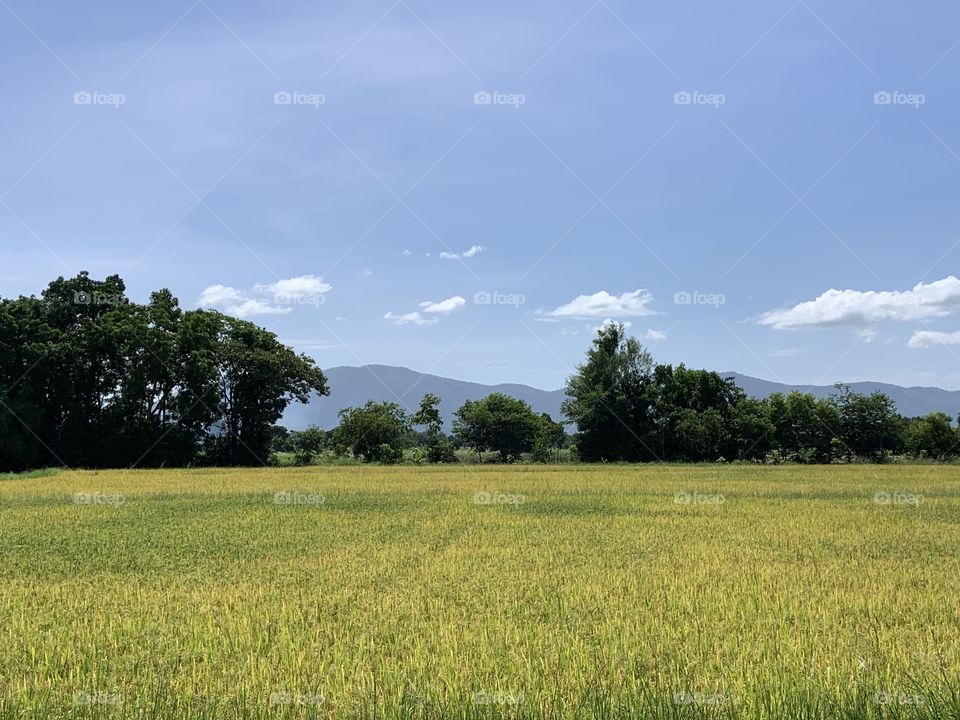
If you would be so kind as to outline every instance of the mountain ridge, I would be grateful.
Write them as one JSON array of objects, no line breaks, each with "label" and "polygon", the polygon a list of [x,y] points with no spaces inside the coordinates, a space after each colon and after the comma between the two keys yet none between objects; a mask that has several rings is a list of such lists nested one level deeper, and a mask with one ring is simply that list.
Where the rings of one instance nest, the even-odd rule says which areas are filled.
[{"label": "mountain ridge", "polygon": [[[399,366],[371,364],[359,366],[337,366],[325,370],[331,390],[330,397],[314,397],[309,404],[291,404],[281,421],[287,427],[298,430],[313,424],[328,430],[338,424],[337,413],[343,408],[362,405],[369,400],[398,402],[408,411],[414,411],[423,395],[429,392],[441,397],[440,411],[447,431],[451,430],[453,414],[465,401],[481,399],[492,392],[502,392],[526,401],[538,412],[546,412],[556,419],[561,419],[560,405],[565,397],[563,389],[546,390],[519,383],[486,384],[425,373]],[[890,395],[901,414],[910,417],[940,410],[955,418],[960,412],[960,391],[951,391],[933,386],[901,386],[890,383],[859,381],[846,384],[857,392],[868,393],[878,390]],[[744,375],[731,370],[719,374],[733,379],[749,395],[763,399],[776,391],[786,393],[796,389],[823,398],[836,391],[833,385],[787,384]]]}]

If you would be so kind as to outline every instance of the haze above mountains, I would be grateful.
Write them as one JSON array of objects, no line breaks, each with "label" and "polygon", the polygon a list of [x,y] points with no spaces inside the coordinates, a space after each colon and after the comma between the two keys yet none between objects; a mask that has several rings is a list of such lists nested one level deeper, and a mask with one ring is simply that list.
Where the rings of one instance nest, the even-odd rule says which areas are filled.
[{"label": "haze above mountains", "polygon": [[[294,404],[287,411],[281,423],[297,431],[313,424],[328,430],[338,424],[337,413],[343,408],[362,405],[369,400],[397,402],[408,411],[414,411],[425,393],[434,393],[441,398],[440,409],[447,431],[451,430],[453,414],[465,401],[481,399],[492,392],[501,392],[528,402],[535,411],[549,413],[555,420],[563,417],[559,407],[565,396],[562,389],[548,391],[521,384],[506,384],[488,385],[442,377],[401,367],[381,365],[366,365],[361,367],[341,366],[325,369],[331,391],[330,397],[315,398],[307,405]],[[857,392],[868,393],[878,390],[890,395],[902,415],[910,417],[942,410],[954,418],[960,411],[960,391],[949,391],[934,387],[904,387],[880,382],[855,382],[848,385]],[[788,385],[725,371],[723,377],[730,377],[751,396],[764,398],[775,392],[787,393],[794,389],[824,397],[836,391],[832,385],[819,386]]]}]

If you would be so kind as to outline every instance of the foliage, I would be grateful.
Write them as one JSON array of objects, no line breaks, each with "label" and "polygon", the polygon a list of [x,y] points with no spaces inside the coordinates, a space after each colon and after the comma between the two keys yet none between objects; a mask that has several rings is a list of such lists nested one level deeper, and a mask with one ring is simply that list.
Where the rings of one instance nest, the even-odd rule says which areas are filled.
[{"label": "foliage", "polygon": [[58,278],[38,297],[0,300],[0,470],[17,470],[48,465],[93,467],[187,465],[203,461],[221,464],[262,464],[269,454],[274,425],[292,401],[306,402],[311,393],[328,394],[326,379],[313,360],[282,345],[274,335],[250,323],[207,310],[183,311],[168,289],[154,292],[145,306],[129,301],[122,278],[115,275],[98,282],[84,272],[71,279]]}]

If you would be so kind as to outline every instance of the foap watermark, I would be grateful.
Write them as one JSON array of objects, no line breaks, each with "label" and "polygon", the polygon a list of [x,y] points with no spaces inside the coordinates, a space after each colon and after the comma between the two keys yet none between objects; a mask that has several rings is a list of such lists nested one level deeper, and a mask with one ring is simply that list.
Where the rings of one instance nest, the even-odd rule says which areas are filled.
[{"label": "foap watermark", "polygon": [[673,694],[673,701],[675,705],[680,705],[689,706],[693,705],[698,706],[720,706],[728,704],[727,696],[723,694],[712,694],[684,691]]},{"label": "foap watermark", "polygon": [[726,298],[724,294],[718,293],[707,293],[699,291],[692,291],[682,290],[674,293],[673,300],[674,304],[681,305],[711,306],[717,308],[726,303]]},{"label": "foap watermark", "polygon": [[273,501],[275,505],[286,506],[298,506],[307,505],[316,507],[324,505],[326,501],[325,495],[321,494],[307,493],[292,491],[281,491],[274,494]]},{"label": "foap watermark", "polygon": [[83,90],[74,93],[73,98],[74,105],[93,106],[108,106],[117,109],[126,103],[126,96],[120,93],[109,93],[98,91],[91,91]]},{"label": "foap watermark", "polygon": [[80,291],[74,291],[74,304],[79,305],[101,305],[116,306],[129,303],[128,299],[122,295],[107,293],[96,291],[92,292]]},{"label": "foap watermark", "polygon": [[726,103],[726,96],[721,93],[707,93],[699,91],[691,91],[684,90],[673,93],[673,103],[676,105],[699,105],[710,106],[718,108]]},{"label": "foap watermark", "polygon": [[479,705],[505,705],[518,706],[524,704],[524,697],[523,693],[511,693],[500,691],[487,691],[483,690],[474,694],[473,699],[473,703]]},{"label": "foap watermark", "polygon": [[122,706],[123,702],[123,697],[121,694],[101,691],[78,691],[73,694],[73,704],[86,706],[97,705]]},{"label": "foap watermark", "polygon": [[506,293],[495,290],[491,291],[477,291],[473,297],[474,304],[479,305],[501,305],[512,306],[517,309],[526,302],[525,295],[518,293]]},{"label": "foap watermark", "polygon": [[479,505],[509,505],[520,506],[526,502],[525,496],[518,494],[510,494],[495,492],[480,491],[474,494],[473,499],[474,504]]},{"label": "foap watermark", "polygon": [[126,500],[124,495],[117,493],[87,492],[78,492],[73,495],[73,502],[77,505],[101,505],[115,507],[122,505]]},{"label": "foap watermark", "polygon": [[925,704],[925,699],[923,695],[915,694],[909,694],[898,691],[883,691],[874,694],[873,698],[875,705],[883,705],[918,706]]},{"label": "foap watermark", "polygon": [[876,105],[886,105],[909,106],[913,107],[917,109],[926,103],[926,98],[924,94],[920,93],[907,93],[899,91],[888,91],[884,90],[873,93],[873,103]]},{"label": "foap watermark", "polygon": [[473,103],[476,105],[488,105],[511,106],[518,109],[526,103],[526,95],[519,93],[506,93],[498,91],[476,91],[473,96]]},{"label": "foap watermark", "polygon": [[314,693],[304,693],[285,691],[276,691],[271,693],[269,700],[270,705],[275,706],[310,706],[315,707],[325,704],[326,700],[325,695]]},{"label": "foap watermark", "polygon": [[923,495],[917,493],[899,492],[895,491],[891,492],[883,490],[875,493],[873,497],[874,503],[881,505],[906,505],[916,507],[924,500]]},{"label": "foap watermark", "polygon": [[679,491],[673,495],[673,502],[678,505],[713,505],[717,506],[726,502],[725,496],[719,493],[713,494],[706,494],[697,492]]},{"label": "foap watermark", "polygon": [[273,297],[273,301],[275,305],[284,306],[309,306],[318,307],[325,303],[325,295],[321,293],[312,293],[308,294],[300,293],[276,293]]},{"label": "foap watermark", "polygon": [[322,105],[326,104],[326,96],[321,93],[308,93],[295,90],[282,90],[274,93],[273,98],[274,105],[289,106],[305,106],[318,108]]}]

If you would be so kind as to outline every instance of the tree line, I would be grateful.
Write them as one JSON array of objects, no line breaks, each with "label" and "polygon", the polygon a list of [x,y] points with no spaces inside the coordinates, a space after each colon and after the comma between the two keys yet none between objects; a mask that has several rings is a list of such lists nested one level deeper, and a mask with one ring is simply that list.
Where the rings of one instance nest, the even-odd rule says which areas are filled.
[{"label": "tree line", "polygon": [[312,393],[329,394],[326,378],[310,357],[295,354],[270,333],[254,324],[208,310],[183,310],[168,289],[152,293],[146,305],[129,301],[122,278],[114,275],[98,282],[84,272],[71,279],[57,278],[39,296],[0,300],[0,471],[14,471],[56,465],[76,467],[185,466],[194,464],[257,465],[269,458],[273,428],[291,401],[306,402]]},{"label": "tree line", "polygon": [[455,413],[451,436],[444,435],[436,395],[425,396],[417,412],[408,415],[396,402],[374,402],[341,411],[339,426],[327,433],[315,427],[299,433],[281,432],[276,436],[274,450],[293,452],[298,463],[312,462],[321,453],[373,462],[458,462],[457,449],[467,449],[481,460],[487,452],[500,462],[526,459],[545,462],[559,458],[561,449],[569,449],[567,456],[583,462],[706,462],[729,461],[819,463],[864,461],[883,462],[897,454],[936,460],[952,460],[960,449],[960,433],[948,415],[939,411],[920,418],[901,418],[892,400],[884,393],[860,394],[842,385],[827,399],[796,391],[760,399],[750,397],[731,380],[709,371],[655,363],[651,355],[617,323],[599,329],[585,360],[569,378],[562,410],[573,433],[568,436],[564,423],[534,412],[526,402],[498,393],[463,404]]},{"label": "tree line", "polygon": [[397,402],[373,402],[340,411],[338,426],[328,432],[315,427],[294,433],[277,424],[289,404],[329,393],[326,377],[312,359],[285,346],[273,334],[253,324],[209,310],[183,310],[168,289],[154,292],[146,304],[131,302],[118,275],[97,281],[84,272],[71,279],[57,278],[40,295],[0,300],[0,471],[16,471],[53,465],[96,468],[267,464],[285,453],[299,463],[310,463],[325,455],[383,464],[403,461],[450,463],[470,458],[501,461],[574,459],[585,462],[702,462],[733,461],[818,463],[863,461],[882,462],[897,454],[944,461],[957,457],[960,435],[947,413],[933,413],[920,418],[902,418],[884,393],[862,395],[840,385],[828,399],[797,391],[757,400],[715,372],[657,363],[622,324],[607,324],[596,333],[585,359],[567,381],[562,422],[534,411],[526,402],[500,393],[464,403],[455,413],[451,434],[445,434],[437,395],[425,395],[416,411],[408,414]]}]

